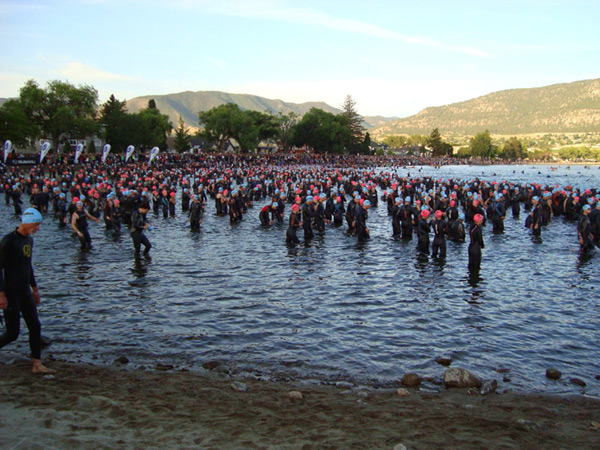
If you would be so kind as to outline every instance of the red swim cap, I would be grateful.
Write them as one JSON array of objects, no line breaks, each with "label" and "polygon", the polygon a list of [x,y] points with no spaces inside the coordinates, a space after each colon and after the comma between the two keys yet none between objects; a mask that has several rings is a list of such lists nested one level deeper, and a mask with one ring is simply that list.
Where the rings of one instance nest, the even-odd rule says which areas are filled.
[{"label": "red swim cap", "polygon": [[429,217],[430,213],[428,209],[425,209],[421,211],[421,216],[426,219]]},{"label": "red swim cap", "polygon": [[474,219],[475,223],[482,222],[483,222],[483,216],[480,214],[476,214],[474,217]]}]

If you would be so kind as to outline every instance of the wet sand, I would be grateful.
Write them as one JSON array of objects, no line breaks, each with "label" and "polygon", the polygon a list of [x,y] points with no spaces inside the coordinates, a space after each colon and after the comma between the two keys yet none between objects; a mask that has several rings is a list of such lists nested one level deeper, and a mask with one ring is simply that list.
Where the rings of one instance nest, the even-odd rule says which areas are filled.
[{"label": "wet sand", "polygon": [[[81,365],[57,361],[48,363],[59,372],[52,376],[33,375],[27,361],[0,363],[0,449],[73,448],[173,448],[382,449],[400,449],[399,443],[410,449],[460,448],[487,449],[595,449],[600,448],[600,400],[577,396],[567,397],[510,393],[482,396],[466,389],[451,389],[436,393],[408,389],[409,396],[400,396],[395,389],[388,390],[309,384],[292,384],[245,379],[234,379],[223,373],[205,371],[199,372],[136,370],[120,367]],[[290,398],[290,391],[300,391],[302,399]]]}]

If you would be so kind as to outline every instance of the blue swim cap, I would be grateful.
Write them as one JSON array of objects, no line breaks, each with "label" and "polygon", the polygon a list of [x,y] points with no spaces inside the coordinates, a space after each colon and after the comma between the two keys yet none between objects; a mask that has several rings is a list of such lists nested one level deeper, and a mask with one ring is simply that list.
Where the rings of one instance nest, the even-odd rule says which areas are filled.
[{"label": "blue swim cap", "polygon": [[589,205],[590,205],[594,203],[594,199],[593,197],[589,197],[588,200],[587,199]]},{"label": "blue swim cap", "polygon": [[370,206],[371,204],[372,203],[368,200],[366,200],[363,202],[363,206]]},{"label": "blue swim cap", "polygon": [[272,205],[273,207],[277,208],[278,207],[278,203],[277,202],[273,202]]},{"label": "blue swim cap", "polygon": [[85,200],[86,199],[85,195],[81,195],[80,198],[80,200]]},{"label": "blue swim cap", "polygon": [[588,204],[587,204],[583,206],[582,209],[584,211],[592,209],[590,208],[592,207]]},{"label": "blue swim cap", "polygon": [[539,197],[537,196],[533,196],[532,199],[533,200],[537,201],[538,203],[539,201]]},{"label": "blue swim cap", "polygon": [[307,196],[306,201],[308,202],[313,201],[313,197],[311,196]]},{"label": "blue swim cap", "polygon": [[463,220],[464,222],[465,218],[465,214],[464,213],[460,213],[458,218],[460,219],[458,220]]},{"label": "blue swim cap", "polygon": [[396,204],[397,203],[403,202],[402,201],[401,197],[396,197],[395,200]]},{"label": "blue swim cap", "polygon": [[66,197],[65,193],[60,192],[62,193],[59,194],[59,198],[64,198]]},{"label": "blue swim cap", "polygon": [[26,224],[41,223],[42,221],[42,216],[38,210],[32,207],[33,208],[29,208],[24,211],[21,217],[21,223]]},{"label": "blue swim cap", "polygon": [[410,196],[406,196],[404,200],[405,202],[409,202],[411,201],[411,197]]}]

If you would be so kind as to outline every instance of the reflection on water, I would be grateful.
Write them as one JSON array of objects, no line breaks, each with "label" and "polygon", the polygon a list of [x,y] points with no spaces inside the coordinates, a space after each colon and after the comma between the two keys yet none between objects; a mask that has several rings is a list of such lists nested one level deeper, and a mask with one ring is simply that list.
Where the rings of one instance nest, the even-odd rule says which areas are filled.
[{"label": "reflection on water", "polygon": [[[468,367],[483,378],[499,378],[494,368],[510,367],[513,381],[501,384],[501,389],[546,390],[561,392],[579,392],[567,383],[548,383],[543,374],[551,364],[561,369],[567,379],[573,376],[587,381],[586,393],[600,394],[595,376],[600,374],[597,351],[600,302],[598,276],[599,253],[579,255],[574,224],[556,218],[535,240],[524,226],[525,213],[518,220],[507,216],[504,233],[492,235],[491,226],[485,227],[481,271],[468,272],[468,244],[448,242],[446,259],[431,258],[416,251],[417,240],[392,240],[390,219],[383,204],[369,211],[370,240],[360,244],[342,228],[327,227],[326,233],[305,244],[285,245],[285,226],[260,229],[258,215],[261,204],[250,210],[241,223],[231,226],[228,217],[215,216],[210,203],[199,233],[190,233],[185,215],[167,219],[150,214],[152,258],[135,258],[131,239],[124,229],[122,236],[105,232],[102,226],[91,224],[94,249],[82,253],[70,230],[57,227],[48,215],[35,239],[34,264],[43,299],[40,312],[45,334],[55,341],[47,351],[60,359],[109,362],[124,354],[136,365],[153,366],[158,361],[197,370],[208,359],[217,359],[235,368],[284,377],[343,379],[386,385],[396,382],[405,372],[416,371],[423,376],[439,377],[444,369],[434,362],[438,356],[452,355],[454,366]],[[510,167],[420,169],[422,174],[466,179],[495,172],[502,178],[533,181],[531,169]],[[597,187],[600,171],[581,170],[582,176],[563,169],[552,174],[561,183]],[[17,226],[11,209],[0,205],[0,224],[5,231]],[[1,351],[27,354],[27,340],[23,339]]]}]

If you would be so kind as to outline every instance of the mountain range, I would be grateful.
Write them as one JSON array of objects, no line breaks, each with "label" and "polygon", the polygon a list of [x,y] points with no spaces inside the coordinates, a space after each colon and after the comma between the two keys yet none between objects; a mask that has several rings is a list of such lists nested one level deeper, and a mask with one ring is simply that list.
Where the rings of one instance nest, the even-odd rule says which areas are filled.
[{"label": "mountain range", "polygon": [[519,135],[537,133],[567,133],[600,132],[600,79],[594,79],[534,88],[503,90],[470,100],[437,107],[429,107],[412,116],[391,121],[370,131],[372,137],[377,139],[396,134],[428,134],[435,128],[439,128],[440,133],[445,136],[460,135],[473,135],[487,129],[491,134],[502,135]]},{"label": "mountain range", "polygon": [[[154,99],[157,107],[162,113],[168,115],[172,123],[177,126],[180,114],[186,125],[191,128],[199,128],[198,112],[205,111],[226,103],[235,103],[243,110],[252,110],[276,114],[280,112],[287,114],[292,111],[301,117],[312,108],[318,108],[333,114],[339,114],[342,109],[335,108],[323,102],[309,102],[298,104],[279,100],[275,100],[248,94],[234,94],[216,91],[188,91],[164,95],[151,95],[136,97],[126,102],[129,113],[134,113],[148,106],[148,100]],[[388,118],[381,116],[363,117],[364,125],[367,129],[378,127],[395,118]]]}]

